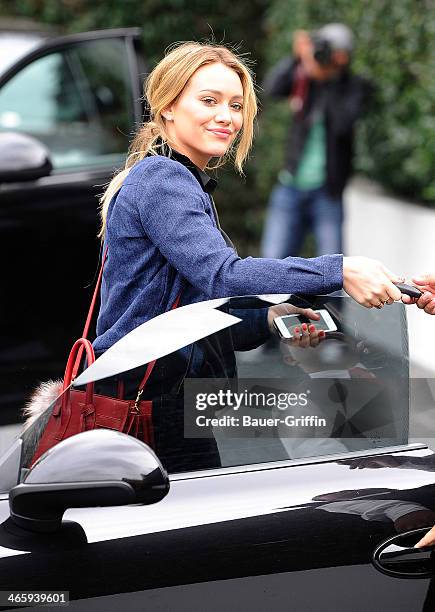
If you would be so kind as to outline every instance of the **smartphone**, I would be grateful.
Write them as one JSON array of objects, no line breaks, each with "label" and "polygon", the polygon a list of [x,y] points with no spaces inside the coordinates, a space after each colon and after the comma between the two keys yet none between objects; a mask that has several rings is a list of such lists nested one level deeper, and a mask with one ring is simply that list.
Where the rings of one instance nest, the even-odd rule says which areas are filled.
[{"label": "smartphone", "polygon": [[323,309],[313,311],[320,315],[320,320],[313,320],[301,314],[294,314],[277,317],[274,320],[274,324],[281,337],[286,338],[293,338],[292,330],[296,327],[300,328],[303,323],[306,323],[307,325],[314,324],[317,331],[322,330],[326,332],[336,331],[337,327],[328,311]]}]

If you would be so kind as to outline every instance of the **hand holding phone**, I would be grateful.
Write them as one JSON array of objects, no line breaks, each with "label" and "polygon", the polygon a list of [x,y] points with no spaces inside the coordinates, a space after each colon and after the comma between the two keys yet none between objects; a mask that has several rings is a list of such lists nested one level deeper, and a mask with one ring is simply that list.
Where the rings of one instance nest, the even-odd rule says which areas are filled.
[{"label": "hand holding phone", "polygon": [[302,313],[279,316],[274,318],[273,323],[280,337],[287,339],[291,339],[296,337],[295,328],[301,330],[303,325],[314,325],[316,333],[322,331],[325,333],[338,330],[328,311],[324,309],[321,309],[313,312],[319,315],[318,320],[312,320]]}]

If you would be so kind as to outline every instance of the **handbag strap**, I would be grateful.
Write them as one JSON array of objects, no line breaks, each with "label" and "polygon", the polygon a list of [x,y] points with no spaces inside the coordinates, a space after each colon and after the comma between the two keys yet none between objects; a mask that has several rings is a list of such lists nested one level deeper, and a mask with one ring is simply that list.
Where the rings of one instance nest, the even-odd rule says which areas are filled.
[{"label": "handbag strap", "polygon": [[[82,335],[81,341],[87,339],[97,299],[101,284],[103,272],[107,257],[108,250],[108,246],[106,246],[103,256],[100,270],[89,309]],[[136,406],[147,382],[151,375],[155,366],[157,360],[153,360],[148,365],[144,377],[140,383],[138,395],[136,399],[135,406]],[[77,375],[80,365],[84,348],[84,344],[81,344],[79,349],[72,369],[70,382],[74,381]],[[178,307],[181,297],[181,292],[180,292],[170,310],[176,309]]]},{"label": "handbag strap", "polygon": [[82,338],[87,338],[95,307],[96,302],[100,288],[101,284],[103,271],[107,257],[108,250],[108,246],[106,246],[103,256],[100,270],[90,306],[85,324],[82,335]]},{"label": "handbag strap", "polygon": [[[106,246],[103,256],[99,274],[98,277],[89,309],[82,334],[82,339],[87,339],[95,308],[96,303],[100,288],[101,284],[103,271],[106,260],[107,259],[108,247]],[[76,378],[83,354],[84,347],[85,346],[81,345],[77,354],[72,371],[71,376],[71,382]]]},{"label": "handbag strap", "polygon": [[[138,403],[143,392],[146,384],[148,381],[153,371],[157,361],[156,359],[150,362],[149,362],[146,369],[145,374],[140,384],[138,389],[138,393],[135,402],[134,407],[137,411],[138,407]],[[172,311],[177,308],[179,304],[181,297],[181,292],[180,292],[171,308]]]},{"label": "handbag strap", "polygon": [[[62,392],[65,392],[62,399],[62,406],[67,405],[69,397],[73,371],[73,364],[75,364],[78,354],[86,350],[86,355],[88,362],[88,366],[95,362],[95,357],[92,345],[88,339],[84,338],[79,338],[74,344],[71,350],[66,367]],[[91,405],[93,401],[94,383],[90,383],[86,385],[86,405]]]}]

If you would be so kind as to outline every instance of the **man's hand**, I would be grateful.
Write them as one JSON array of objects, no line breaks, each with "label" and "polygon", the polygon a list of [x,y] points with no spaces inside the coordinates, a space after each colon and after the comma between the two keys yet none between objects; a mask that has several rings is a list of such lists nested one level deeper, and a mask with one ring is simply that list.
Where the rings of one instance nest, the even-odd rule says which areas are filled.
[{"label": "man's hand", "polygon": [[412,298],[406,295],[402,296],[403,303],[408,304],[416,304],[418,308],[423,309],[427,314],[435,315],[435,273],[429,273],[412,279],[413,283],[424,293],[419,299]]},{"label": "man's hand", "polygon": [[304,30],[296,30],[293,34],[293,55],[298,58],[302,61],[308,57],[313,57],[313,45],[310,36],[308,32]]}]

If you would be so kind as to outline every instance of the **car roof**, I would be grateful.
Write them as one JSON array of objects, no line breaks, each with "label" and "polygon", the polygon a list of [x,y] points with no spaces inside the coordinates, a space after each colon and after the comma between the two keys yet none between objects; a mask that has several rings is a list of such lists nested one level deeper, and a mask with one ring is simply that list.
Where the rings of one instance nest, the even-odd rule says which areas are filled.
[{"label": "car roof", "polygon": [[6,73],[13,66],[25,57],[32,54],[36,50],[80,41],[122,36],[131,36],[139,39],[141,32],[140,28],[128,28],[110,29],[65,35],[61,35],[52,29],[48,29],[42,25],[31,22],[16,20],[7,21],[2,19],[0,22],[0,77]]},{"label": "car roof", "polygon": [[4,31],[0,30],[0,74],[4,73],[8,69],[15,63],[30,52],[37,48],[46,38],[39,33],[33,32],[24,32]]}]

